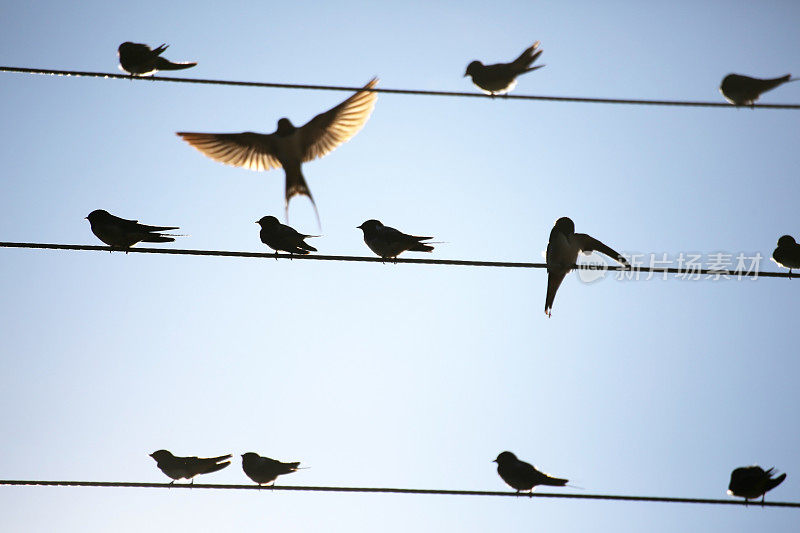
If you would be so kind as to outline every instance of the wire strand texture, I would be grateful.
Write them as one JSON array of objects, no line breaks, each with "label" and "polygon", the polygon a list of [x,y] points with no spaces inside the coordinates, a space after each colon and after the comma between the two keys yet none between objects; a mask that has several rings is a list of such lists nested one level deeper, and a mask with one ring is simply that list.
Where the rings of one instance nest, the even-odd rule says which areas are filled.
[{"label": "wire strand texture", "polygon": [[600,494],[524,493],[501,491],[452,490],[442,489],[422,489],[375,487],[295,486],[269,486],[224,484],[123,482],[21,480],[0,480],[0,485],[11,486],[48,486],[71,487],[136,488],[236,490],[258,490],[266,492],[279,490],[286,491],[313,492],[379,493],[466,496],[484,496],[515,497],[531,499],[542,498],[642,502],[663,503],[684,503],[722,505],[768,507],[800,508],[800,502],[749,502],[741,500],[674,497],[642,496]]},{"label": "wire strand texture", "polygon": [[[408,89],[375,88],[367,89],[356,86],[348,86],[241,81],[157,76],[142,77],[112,73],[61,70],[5,66],[0,66],[0,72],[49,75],[73,77],[91,77],[95,78],[185,83],[250,87],[316,90],[343,91],[351,92],[364,91],[391,94],[455,97],[484,98],[499,100],[527,100],[608,104],[646,105],[657,106],[737,108],[738,107],[726,102],[688,101],[641,99],[605,98],[507,94],[494,96],[475,92],[464,92]],[[800,109],[800,104],[757,104],[746,107],[768,109]]]},{"label": "wire strand texture", "polygon": [[[242,258],[332,261],[357,262],[420,264],[435,265],[546,269],[546,263],[437,259],[406,258],[384,259],[377,257],[323,255],[296,255],[258,252],[157,248],[136,248],[122,249],[105,246],[10,242],[0,242],[0,248],[114,252],[198,256],[237,257]],[[593,270],[623,272],[634,274],[642,273],[713,276],[723,279],[727,277],[746,278],[768,277],[783,278],[796,278],[800,275],[781,272],[749,271],[741,271],[722,269],[641,267],[612,266],[592,264],[576,264],[571,268],[579,270]]]}]

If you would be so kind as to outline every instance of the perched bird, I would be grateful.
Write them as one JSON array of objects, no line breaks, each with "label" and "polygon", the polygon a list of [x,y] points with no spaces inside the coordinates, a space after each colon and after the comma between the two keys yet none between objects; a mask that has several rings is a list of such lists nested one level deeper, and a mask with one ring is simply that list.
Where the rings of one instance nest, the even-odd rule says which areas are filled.
[{"label": "perched bird", "polygon": [[784,481],[787,475],[784,473],[776,477],[772,477],[774,472],[774,467],[766,471],[759,466],[754,465],[746,467],[739,467],[732,471],[728,491],[728,495],[743,497],[746,501],[750,499],[756,499],[761,495],[763,504],[765,493],[780,485]]},{"label": "perched bird", "polygon": [[295,472],[298,469],[300,462],[284,463],[267,457],[263,457],[253,452],[248,452],[242,455],[242,464],[243,470],[248,477],[259,485],[266,484],[274,481],[278,476]]},{"label": "perched bird", "polygon": [[248,132],[238,133],[203,133],[177,132],[185,141],[205,155],[224,164],[260,171],[283,167],[285,174],[285,195],[287,220],[289,202],[294,195],[307,195],[316,211],[316,206],[302,172],[302,163],[322,157],[353,137],[365,125],[375,105],[378,94],[369,90],[376,86],[378,79],[374,77],[364,88],[331,109],[316,116],[298,129],[288,118],[279,118],[276,131],[270,134]]},{"label": "perched bird", "polygon": [[317,251],[317,249],[304,242],[304,238],[316,237],[318,236],[301,234],[291,227],[280,223],[276,217],[272,216],[265,216],[255,222],[261,226],[260,234],[260,238],[262,242],[271,248],[276,251],[276,257],[278,251],[283,251],[293,254],[299,254],[304,255],[309,253],[309,251]]},{"label": "perched bird", "polygon": [[187,69],[197,65],[197,62],[190,62],[174,63],[160,56],[169,46],[164,44],[152,50],[147,44],[127,42],[123,42],[118,48],[118,53],[120,64],[120,68],[134,76],[140,76],[151,75],[158,71],[167,71]]},{"label": "perched bird", "polygon": [[800,245],[796,242],[794,238],[789,235],[785,235],[780,237],[777,243],[777,248],[773,251],[772,260],[781,267],[788,268],[791,277],[792,269],[800,268]]},{"label": "perched bird", "polygon": [[364,236],[364,241],[373,252],[384,259],[392,259],[397,257],[401,253],[405,251],[431,252],[434,248],[429,244],[420,242],[434,238],[432,237],[413,236],[401,232],[391,227],[385,226],[378,220],[371,219],[364,222],[357,228],[362,229]]},{"label": "perched bird", "polygon": [[607,255],[623,265],[628,266],[628,261],[617,252],[601,242],[588,235],[575,233],[573,221],[567,217],[559,218],[551,231],[546,253],[546,260],[548,275],[548,281],[545,306],[545,314],[550,315],[556,293],[563,280],[576,262],[579,252],[589,253],[597,251]]},{"label": "perched bird", "polygon": [[723,80],[719,88],[726,100],[737,106],[754,105],[755,102],[762,94],[783,84],[790,81],[794,81],[798,78],[792,79],[790,74],[780,77],[769,79],[762,79],[736,74],[728,74]]},{"label": "perched bird", "polygon": [[498,463],[497,472],[505,483],[518,491],[532,491],[536,485],[563,486],[569,481],[566,479],[555,478],[537,470],[534,466],[526,462],[519,460],[512,452],[504,451],[498,455],[494,462]]},{"label": "perched bird", "polygon": [[179,229],[178,227],[153,226],[141,224],[136,220],[128,220],[112,215],[104,210],[94,210],[85,218],[89,220],[92,232],[103,242],[114,248],[129,248],[139,242],[173,242],[176,235],[159,233],[165,231]]},{"label": "perched bird", "polygon": [[174,480],[170,484],[179,479],[190,479],[197,475],[215,472],[229,466],[232,455],[226,455],[212,458],[184,457],[176,457],[171,452],[162,449],[154,452],[150,455],[157,463],[158,468],[165,474]]},{"label": "perched bird", "polygon": [[515,87],[517,76],[535,70],[545,65],[531,67],[532,63],[541,55],[542,50],[538,50],[540,42],[536,41],[532,46],[528,48],[516,59],[509,63],[501,63],[489,65],[484,65],[478,60],[472,61],[467,67],[464,76],[471,76],[473,83],[487,94],[495,95],[507,93]]}]

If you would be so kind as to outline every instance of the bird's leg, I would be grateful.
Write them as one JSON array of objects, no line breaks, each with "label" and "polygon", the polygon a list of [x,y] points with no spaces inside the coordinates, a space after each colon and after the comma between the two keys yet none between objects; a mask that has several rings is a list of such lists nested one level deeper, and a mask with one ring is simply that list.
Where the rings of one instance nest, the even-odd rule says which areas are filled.
[{"label": "bird's leg", "polygon": [[277,262],[278,258],[278,254],[279,256],[277,249],[275,252],[275,259]]}]

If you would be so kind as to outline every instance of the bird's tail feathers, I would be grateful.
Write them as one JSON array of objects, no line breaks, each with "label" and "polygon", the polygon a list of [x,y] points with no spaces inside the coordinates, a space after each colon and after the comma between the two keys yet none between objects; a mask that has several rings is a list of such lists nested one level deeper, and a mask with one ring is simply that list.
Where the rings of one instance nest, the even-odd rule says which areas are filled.
[{"label": "bird's tail feathers", "polygon": [[512,65],[520,72],[525,72],[534,69],[529,69],[530,65],[541,55],[542,51],[537,49],[541,41],[536,41],[532,46],[523,51],[521,55],[512,62]]},{"label": "bird's tail feathers", "polygon": [[424,243],[418,243],[418,244],[411,248],[409,248],[409,251],[427,252],[431,252],[434,248],[434,247]]},{"label": "bird's tail feathers", "polygon": [[784,473],[779,476],[768,481],[766,490],[768,491],[771,490],[779,485],[784,481],[788,474]]},{"label": "bird's tail feathers", "polygon": [[568,483],[568,479],[557,478],[553,477],[548,477],[540,484],[551,486],[564,486]]},{"label": "bird's tail feathers", "polygon": [[195,62],[184,62],[178,63],[170,61],[159,56],[156,61],[156,69],[161,71],[180,70],[187,69],[195,66],[198,64]]},{"label": "bird's tail feathers", "polygon": [[547,65],[536,65],[538,66],[531,67],[524,70],[523,73],[526,72],[530,72],[543,67]]},{"label": "bird's tail feathers", "polygon": [[161,45],[154,49],[153,48],[153,53],[157,55],[161,54],[170,46],[165,43],[162,43]]},{"label": "bird's tail feathers", "polygon": [[225,461],[220,463],[213,463],[206,465],[202,466],[202,472],[199,473],[207,474],[215,472],[220,470],[226,467],[232,463],[229,461]]},{"label": "bird's tail feathers", "polygon": [[161,235],[163,234],[149,234],[143,238],[141,242],[150,242],[157,243],[170,242],[174,242],[175,240],[173,237],[167,234]]},{"label": "bird's tail feathers", "polygon": [[317,208],[314,199],[300,170],[293,172],[286,168],[286,173],[285,196],[286,200],[285,211],[285,217],[288,224],[289,219],[288,214],[289,203],[293,196],[298,195],[303,195],[308,197],[313,207],[319,230],[321,231],[321,224]]}]

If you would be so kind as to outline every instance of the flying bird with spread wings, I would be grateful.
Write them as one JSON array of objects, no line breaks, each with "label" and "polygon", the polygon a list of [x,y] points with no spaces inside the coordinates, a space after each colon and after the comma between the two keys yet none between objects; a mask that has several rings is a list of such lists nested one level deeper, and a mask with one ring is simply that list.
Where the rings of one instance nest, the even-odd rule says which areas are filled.
[{"label": "flying bird with spread wings", "polygon": [[285,174],[286,219],[288,215],[289,202],[294,195],[304,195],[309,198],[319,219],[315,203],[302,172],[302,164],[324,156],[354,136],[362,129],[373,111],[378,94],[372,90],[379,81],[375,77],[360,90],[333,108],[317,115],[301,127],[295,127],[288,118],[279,118],[276,131],[270,134],[249,132],[235,133],[209,133],[177,132],[185,141],[205,155],[221,163],[257,171],[264,171],[283,167]]}]

